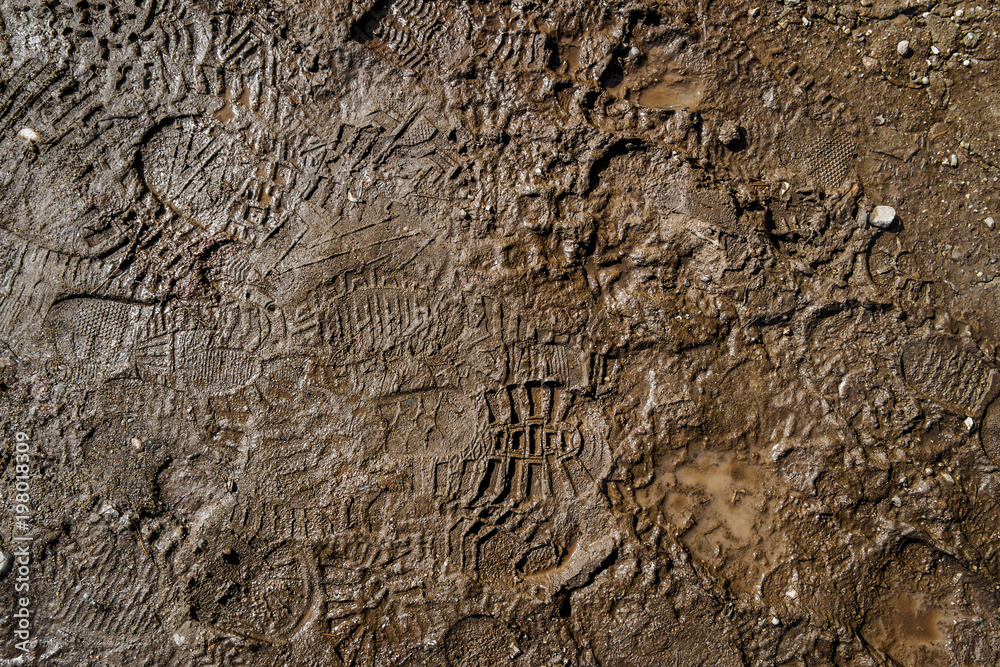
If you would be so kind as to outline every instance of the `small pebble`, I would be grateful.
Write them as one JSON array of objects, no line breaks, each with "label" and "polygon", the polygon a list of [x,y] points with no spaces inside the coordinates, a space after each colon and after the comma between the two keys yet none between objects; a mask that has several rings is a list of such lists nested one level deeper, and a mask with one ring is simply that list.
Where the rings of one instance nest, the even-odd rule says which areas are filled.
[{"label": "small pebble", "polygon": [[970,67],[971,63],[970,60],[966,59],[964,59],[962,64],[966,67]]},{"label": "small pebble", "polygon": [[952,153],[949,157],[949,162],[950,166],[954,167],[958,165],[958,158],[956,154]]},{"label": "small pebble", "polygon": [[130,442],[132,449],[136,452],[142,452],[144,449],[144,445],[143,440],[137,437],[132,437]]},{"label": "small pebble", "polygon": [[758,16],[760,11],[759,8],[755,7],[749,10],[748,14],[750,18],[754,18]]},{"label": "small pebble", "polygon": [[930,50],[932,54],[936,55],[940,54],[940,52],[939,48],[935,46],[930,46]]},{"label": "small pebble", "polygon": [[972,417],[965,417],[967,418],[963,421],[967,429],[971,431],[972,430],[974,425],[974,421]]},{"label": "small pebble", "polygon": [[41,140],[41,138],[32,128],[28,127],[24,127],[19,131],[18,136],[27,141],[32,142],[37,142]]},{"label": "small pebble", "polygon": [[984,222],[989,229],[993,229],[995,225],[995,221],[993,217],[987,217],[984,221]]},{"label": "small pebble", "polygon": [[887,229],[891,227],[896,218],[896,212],[894,208],[887,206],[876,206],[869,217],[869,222],[874,226],[883,229]]},{"label": "small pebble", "polygon": [[0,547],[0,577],[5,576],[10,570],[13,564],[13,555]]},{"label": "small pebble", "polygon": [[897,51],[900,56],[906,57],[911,53],[910,44],[909,40],[901,40],[897,45]]}]

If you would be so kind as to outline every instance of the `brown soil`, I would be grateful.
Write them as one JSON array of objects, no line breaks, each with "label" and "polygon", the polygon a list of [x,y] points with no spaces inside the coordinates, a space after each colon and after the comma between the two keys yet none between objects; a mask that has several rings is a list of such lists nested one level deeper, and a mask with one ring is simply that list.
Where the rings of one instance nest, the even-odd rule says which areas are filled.
[{"label": "brown soil", "polygon": [[998,511],[1000,448],[1000,186],[1000,10],[992,3],[875,0],[766,2],[385,0],[146,0],[13,3],[0,0],[0,481],[0,665],[630,665],[992,665],[1000,662]]}]

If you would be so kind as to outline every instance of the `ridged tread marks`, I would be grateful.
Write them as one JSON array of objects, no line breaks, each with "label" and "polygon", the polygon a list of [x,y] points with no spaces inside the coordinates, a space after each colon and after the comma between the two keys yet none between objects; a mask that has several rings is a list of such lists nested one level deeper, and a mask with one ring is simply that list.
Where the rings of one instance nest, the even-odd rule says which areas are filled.
[{"label": "ridged tread marks", "polygon": [[720,91],[723,95],[740,95],[747,87],[747,77],[759,81],[752,90],[763,91],[763,106],[759,100],[741,100],[746,112],[737,119],[746,134],[747,150],[734,153],[721,145],[711,146],[715,156],[742,178],[766,176],[754,163],[760,163],[767,171],[797,165],[801,172],[811,175],[822,188],[836,189],[844,183],[854,166],[857,155],[857,146],[850,128],[843,128],[845,105],[831,97],[828,91],[814,87],[814,81],[790,57],[788,49],[776,46],[770,38],[769,24],[760,18],[756,23],[740,23],[739,33],[731,32],[729,27],[718,26],[710,38],[723,54],[722,62],[732,63],[729,73],[723,75]]},{"label": "ridged tread marks", "polygon": [[448,20],[437,4],[420,0],[399,0],[395,2],[379,0],[352,27],[352,36],[359,42],[384,59],[400,67],[412,69],[420,68],[439,55],[439,35],[447,29]]},{"label": "ridged tread marks", "polygon": [[319,560],[319,568],[324,594],[324,635],[332,638],[337,653],[346,664],[362,664],[382,645],[391,646],[396,652],[408,646],[421,646],[428,633],[439,627],[441,610],[426,605],[428,584],[444,570],[451,571],[454,566],[453,556],[446,551],[445,533],[440,530],[443,520],[399,521],[383,526],[375,532],[338,531],[336,537],[323,548]]},{"label": "ridged tread marks", "polygon": [[[762,12],[758,19],[741,23],[743,38],[776,80],[788,81],[792,83],[796,101],[819,127],[819,138],[815,140],[806,139],[800,146],[820,184],[827,188],[836,188],[842,184],[856,157],[856,147],[850,127],[855,114],[849,112],[848,102],[834,95],[831,89],[832,78],[816,60],[798,61],[793,58],[796,51],[791,45],[777,43],[774,36],[791,38],[791,31],[778,29],[774,18],[767,12]],[[807,70],[807,62],[814,67]]]},{"label": "ridged tread marks", "polygon": [[213,394],[224,394],[248,385],[261,374],[262,354],[277,351],[284,333],[274,329],[271,319],[254,307],[192,309],[188,308],[163,308],[113,300],[89,297],[73,297],[59,302],[46,316],[45,328],[59,356],[76,371],[78,380],[94,380],[115,377],[137,377],[145,381],[183,391],[201,390]]},{"label": "ridged tread marks", "polygon": [[[0,224],[33,243],[61,252],[90,257],[105,257],[126,245],[129,235],[128,210],[141,184],[130,169],[134,147],[142,128],[125,120],[128,113],[115,108],[116,100],[99,100],[97,94],[106,84],[100,70],[78,67],[70,71],[67,64],[43,63],[33,60],[24,64],[5,85],[0,97],[0,142],[9,161],[0,183]],[[30,130],[39,138],[28,140],[20,131]]]},{"label": "ridged tread marks", "polygon": [[464,294],[457,292],[442,291],[436,294],[424,291],[405,288],[382,287],[356,289],[336,299],[322,317],[324,334],[334,357],[353,362],[380,358],[386,354],[422,357],[432,356],[454,343],[474,325],[461,307],[464,303]]},{"label": "ridged tread marks", "polygon": [[573,398],[553,383],[530,382],[503,388],[486,395],[488,430],[480,461],[468,461],[461,472],[462,480],[458,486],[461,504],[471,507],[489,505],[528,507],[552,497],[582,495],[595,481],[588,471],[575,458],[582,448],[582,437],[577,428],[564,421]]},{"label": "ridged tread marks", "polygon": [[901,363],[905,379],[920,395],[977,418],[983,408],[983,403],[989,396],[996,373],[995,369],[983,356],[971,341],[942,334],[933,334],[919,338],[906,341],[901,348]]},{"label": "ridged tread marks", "polygon": [[472,514],[450,522],[448,530],[448,561],[472,579],[480,581],[493,581],[508,586],[513,584],[517,564],[524,555],[535,547],[539,539],[547,539],[551,508],[545,505],[537,505],[526,511],[494,505],[488,505],[479,508]]},{"label": "ridged tread marks", "polygon": [[[520,18],[510,20],[493,13],[473,8],[471,17],[473,25],[472,45],[491,70],[521,70],[536,71],[548,68],[552,55],[547,37],[537,31],[534,26]],[[497,20],[502,24],[496,28],[491,27]]]},{"label": "ridged tread marks", "polygon": [[8,340],[17,349],[34,337],[59,294],[71,288],[94,289],[106,283],[113,271],[113,267],[99,260],[84,259],[38,247],[4,231],[0,231],[0,311],[0,340]]},{"label": "ridged tread marks", "polygon": [[117,536],[100,531],[103,540],[89,539],[69,556],[61,556],[58,570],[52,573],[53,579],[44,614],[50,624],[49,633],[71,637],[85,637],[107,647],[118,647],[146,643],[150,634],[162,632],[173,590],[171,583],[137,543],[138,537],[128,534]]},{"label": "ridged tread marks", "polygon": [[69,70],[69,63],[43,62],[32,60],[23,64],[3,86],[0,93],[0,137],[6,138],[20,130],[17,124],[22,123],[29,111]]}]

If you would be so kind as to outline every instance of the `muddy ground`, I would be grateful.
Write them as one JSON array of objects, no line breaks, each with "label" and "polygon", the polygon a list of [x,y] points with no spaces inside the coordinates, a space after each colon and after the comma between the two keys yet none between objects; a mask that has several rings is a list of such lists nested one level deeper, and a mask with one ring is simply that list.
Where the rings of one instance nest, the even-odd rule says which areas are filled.
[{"label": "muddy ground", "polygon": [[0,10],[0,531],[7,568],[0,584],[0,665],[146,665],[665,665],[992,665],[1000,662],[998,520],[1000,445],[1000,228],[1000,7],[992,2],[647,1],[308,0],[301,2],[155,0],[1,1]]}]

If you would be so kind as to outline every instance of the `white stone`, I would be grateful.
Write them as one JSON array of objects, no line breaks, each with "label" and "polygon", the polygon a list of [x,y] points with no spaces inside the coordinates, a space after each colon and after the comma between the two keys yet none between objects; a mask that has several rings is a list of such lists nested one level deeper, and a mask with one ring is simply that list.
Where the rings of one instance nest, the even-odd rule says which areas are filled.
[{"label": "white stone", "polygon": [[995,221],[993,217],[987,217],[984,221],[984,222],[989,229],[993,229],[995,224]]},{"label": "white stone", "polygon": [[936,55],[940,54],[940,52],[939,48],[935,46],[931,46],[930,50],[932,54]]},{"label": "white stone", "polygon": [[28,127],[24,127],[19,131],[18,136],[30,142],[37,142],[41,140],[41,136],[36,133],[32,128]]},{"label": "white stone", "polygon": [[972,417],[967,417],[964,421],[964,423],[967,429],[971,431],[974,425],[974,421]]},{"label": "white stone", "polygon": [[874,226],[883,229],[888,229],[893,223],[896,217],[896,213],[895,209],[889,206],[876,206],[869,217],[869,222]]},{"label": "white stone", "polygon": [[906,56],[910,54],[910,44],[909,40],[901,40],[897,45],[897,51],[900,56]]}]

